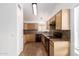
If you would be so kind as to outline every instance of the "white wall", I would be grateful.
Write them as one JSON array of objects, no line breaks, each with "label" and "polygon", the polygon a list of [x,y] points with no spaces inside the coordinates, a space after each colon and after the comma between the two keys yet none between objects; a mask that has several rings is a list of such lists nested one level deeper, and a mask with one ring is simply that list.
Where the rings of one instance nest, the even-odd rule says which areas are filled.
[{"label": "white wall", "polygon": [[0,4],[0,55],[17,55],[16,52],[17,49],[15,48],[17,48],[16,43],[17,45],[16,36],[17,36],[16,33],[16,27],[17,23],[16,16],[18,15],[15,14],[16,10],[16,4]]},{"label": "white wall", "polygon": [[[17,36],[17,8],[16,4],[10,4],[6,3],[8,4],[4,3],[6,4],[0,4],[0,55],[10,56],[13,55],[11,56],[15,55],[19,55],[17,53],[17,42],[19,39]],[[21,30],[22,30],[22,29],[21,28]],[[18,48],[18,50],[19,50],[19,49]],[[21,48],[21,50],[22,50],[22,49]]]}]

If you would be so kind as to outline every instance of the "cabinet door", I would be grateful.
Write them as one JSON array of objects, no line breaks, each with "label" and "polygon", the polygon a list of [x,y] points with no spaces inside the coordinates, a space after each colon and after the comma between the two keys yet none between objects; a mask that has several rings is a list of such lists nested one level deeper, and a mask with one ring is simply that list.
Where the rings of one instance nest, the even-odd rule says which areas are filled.
[{"label": "cabinet door", "polygon": [[68,56],[70,51],[69,50],[69,42],[67,41],[58,41],[54,42],[54,56]]},{"label": "cabinet door", "polygon": [[45,38],[42,34],[41,40],[42,38],[42,42],[45,46]]},{"label": "cabinet door", "polygon": [[62,11],[58,12],[58,14],[56,14],[56,29],[58,30],[62,29]]},{"label": "cabinet door", "polygon": [[50,30],[50,21],[51,20],[47,21],[47,29]]},{"label": "cabinet door", "polygon": [[69,16],[70,18],[69,13],[70,13],[69,9],[63,9],[62,12],[62,30],[69,30],[70,28],[70,19]]},{"label": "cabinet door", "polygon": [[35,42],[35,34],[28,34],[24,35],[24,43],[29,42]]},{"label": "cabinet door", "polygon": [[37,30],[38,28],[38,24],[36,23],[24,23],[24,29],[27,30]]},{"label": "cabinet door", "polygon": [[50,56],[54,56],[54,45],[50,40],[50,49],[49,47],[50,51]]},{"label": "cabinet door", "polygon": [[50,26],[50,30],[55,30],[56,28],[55,17],[55,16],[51,18]]}]

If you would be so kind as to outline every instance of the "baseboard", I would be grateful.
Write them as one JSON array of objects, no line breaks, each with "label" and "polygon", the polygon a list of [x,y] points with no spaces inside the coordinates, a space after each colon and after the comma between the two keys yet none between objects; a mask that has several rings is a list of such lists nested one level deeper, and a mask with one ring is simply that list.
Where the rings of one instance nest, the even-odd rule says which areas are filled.
[{"label": "baseboard", "polygon": [[18,55],[20,56],[24,56],[23,53],[23,51],[20,51],[22,52]]}]

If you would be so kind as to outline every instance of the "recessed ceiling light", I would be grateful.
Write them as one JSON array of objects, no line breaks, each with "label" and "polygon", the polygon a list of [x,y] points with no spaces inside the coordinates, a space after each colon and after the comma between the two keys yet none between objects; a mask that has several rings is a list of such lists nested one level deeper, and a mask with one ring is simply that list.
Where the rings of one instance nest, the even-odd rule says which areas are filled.
[{"label": "recessed ceiling light", "polygon": [[37,13],[37,3],[32,3],[33,11],[33,12],[36,17]]}]

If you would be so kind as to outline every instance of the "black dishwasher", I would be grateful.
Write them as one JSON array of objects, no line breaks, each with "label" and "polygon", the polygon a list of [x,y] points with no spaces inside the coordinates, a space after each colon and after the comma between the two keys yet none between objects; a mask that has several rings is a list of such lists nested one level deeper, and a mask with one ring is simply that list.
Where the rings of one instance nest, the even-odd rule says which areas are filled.
[{"label": "black dishwasher", "polygon": [[35,41],[37,42],[41,42],[41,34],[36,34],[36,38]]}]

